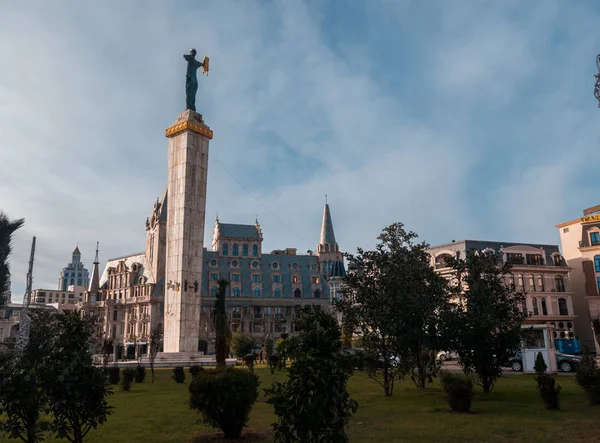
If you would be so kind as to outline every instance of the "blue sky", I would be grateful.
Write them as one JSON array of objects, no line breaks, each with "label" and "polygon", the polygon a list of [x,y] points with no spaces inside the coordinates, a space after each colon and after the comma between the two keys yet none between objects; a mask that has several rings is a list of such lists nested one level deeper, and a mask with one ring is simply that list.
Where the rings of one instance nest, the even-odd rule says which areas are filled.
[{"label": "blue sky", "polygon": [[0,194],[0,208],[14,218],[26,217],[26,226],[16,235],[13,265],[15,300],[22,296],[31,236],[39,238],[33,287],[56,287],[59,269],[67,263],[77,242],[90,269],[95,241],[101,242],[100,261],[144,250],[144,222],[165,185],[167,143],[163,132],[184,108],[184,54],[192,47],[211,58],[211,75],[200,78],[197,107],[214,131],[209,169],[206,241],[217,213],[222,222],[253,223],[256,214],[263,228],[265,250],[296,246],[300,252],[316,248],[324,195],[328,194],[338,240],[343,250],[373,246],[382,227],[400,220],[431,244],[467,238],[504,241],[558,243],[557,223],[578,217],[582,209],[599,203],[596,168],[600,113],[592,93],[600,42],[597,32],[600,8],[596,2],[532,1],[356,1],[332,0],[163,2],[159,1],[50,2],[3,2],[0,6]]}]

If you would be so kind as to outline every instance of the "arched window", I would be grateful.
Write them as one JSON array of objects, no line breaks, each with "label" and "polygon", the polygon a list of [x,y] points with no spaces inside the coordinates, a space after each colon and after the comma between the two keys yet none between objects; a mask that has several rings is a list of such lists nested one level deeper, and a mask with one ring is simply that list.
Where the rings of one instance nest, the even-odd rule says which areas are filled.
[{"label": "arched window", "polygon": [[522,274],[518,274],[517,277],[517,289],[522,290],[523,290],[524,283]]},{"label": "arched window", "polygon": [[595,257],[594,255],[595,272],[600,273],[600,255],[596,255]]},{"label": "arched window", "polygon": [[544,290],[544,286],[543,279],[542,275],[538,275],[537,280],[537,290],[543,292]]},{"label": "arched window", "polygon": [[566,299],[561,297],[561,298],[558,299],[558,303],[559,315],[569,315],[568,312],[568,308]]},{"label": "arched window", "polygon": [[314,292],[314,298],[321,298],[321,291],[318,289],[317,288]]},{"label": "arched window", "polygon": [[242,255],[244,256],[248,256],[249,251],[248,244],[243,244],[242,249]]},{"label": "arched window", "polygon": [[233,297],[240,297],[240,288],[236,287],[234,288],[233,289]]},{"label": "arched window", "polygon": [[294,292],[294,297],[297,298],[301,298],[301,291],[298,287]]},{"label": "arched window", "polygon": [[544,298],[541,299],[542,315],[548,315],[547,308],[546,299]]},{"label": "arched window", "polygon": [[532,299],[533,309],[533,315],[539,315],[538,299],[537,297],[533,297]]},{"label": "arched window", "polygon": [[254,292],[254,297],[259,297],[261,296],[261,292],[260,288],[256,287],[255,289],[254,287],[253,294]]},{"label": "arched window", "polygon": [[73,282],[75,282],[74,278],[71,278],[70,283],[70,285],[74,285],[75,283]]},{"label": "arched window", "polygon": [[80,278],[76,281],[78,282],[77,285],[80,286],[82,285],[82,279]]},{"label": "arched window", "polygon": [[329,252],[330,248],[330,246],[331,245],[327,244],[325,246],[325,251],[328,252]]},{"label": "arched window", "polygon": [[565,292],[565,287],[564,280],[562,276],[556,276],[555,279],[555,286],[556,292]]},{"label": "arched window", "polygon": [[222,246],[222,255],[224,256],[228,256],[229,254],[229,247],[228,243],[223,243]]},{"label": "arched window", "polygon": [[234,243],[232,246],[232,255],[235,256],[239,256],[239,248],[237,243]]},{"label": "arched window", "polygon": [[536,291],[534,276],[533,275],[529,275],[531,276],[528,276],[528,281],[529,289],[532,291]]},{"label": "arched window", "polygon": [[254,244],[253,246],[252,244],[252,255],[253,257],[257,257],[258,255],[258,245]]},{"label": "arched window", "polygon": [[217,293],[217,287],[212,287],[211,290],[211,295],[212,297],[216,297]]},{"label": "arched window", "polygon": [[281,296],[281,289],[280,287],[276,287],[274,292],[274,296],[277,298],[280,298]]}]

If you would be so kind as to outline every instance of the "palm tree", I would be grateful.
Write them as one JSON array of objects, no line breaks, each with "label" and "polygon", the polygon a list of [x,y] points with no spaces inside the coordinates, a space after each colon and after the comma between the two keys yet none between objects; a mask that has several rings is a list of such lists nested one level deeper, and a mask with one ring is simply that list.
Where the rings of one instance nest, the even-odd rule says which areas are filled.
[{"label": "palm tree", "polygon": [[[0,211],[0,296],[2,295],[9,290],[10,281],[9,258],[12,248],[11,246],[12,236],[15,231],[24,225],[25,219],[20,219],[11,221],[4,212]],[[4,303],[4,298],[0,297],[0,305]]]}]

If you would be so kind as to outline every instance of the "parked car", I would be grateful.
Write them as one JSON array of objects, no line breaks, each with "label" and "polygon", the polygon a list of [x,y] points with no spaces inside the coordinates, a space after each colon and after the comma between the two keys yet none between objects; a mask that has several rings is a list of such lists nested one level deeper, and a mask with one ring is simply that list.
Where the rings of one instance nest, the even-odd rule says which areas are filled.
[{"label": "parked car", "polygon": [[[577,370],[582,359],[582,357],[578,355],[573,355],[556,352],[556,357],[557,367],[558,371],[563,372],[573,372]],[[521,353],[517,353],[509,362],[509,367],[514,371],[519,372],[523,372],[523,365]]]},{"label": "parked car", "polygon": [[457,360],[458,358],[458,354],[454,352],[446,351],[439,351],[436,356],[436,360],[439,360],[443,362],[448,361]]},{"label": "parked car", "polygon": [[577,370],[582,359],[582,356],[577,355],[565,354],[557,352],[556,353],[557,367],[559,371],[564,372],[573,372]]}]

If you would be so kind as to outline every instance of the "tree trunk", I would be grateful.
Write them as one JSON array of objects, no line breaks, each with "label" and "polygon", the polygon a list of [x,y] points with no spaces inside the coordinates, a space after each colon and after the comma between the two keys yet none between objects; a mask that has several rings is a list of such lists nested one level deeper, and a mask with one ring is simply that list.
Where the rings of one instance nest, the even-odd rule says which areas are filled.
[{"label": "tree trunk", "polygon": [[387,396],[391,396],[392,394],[390,383],[390,379],[389,370],[386,366],[383,372],[384,384],[383,382],[384,388],[384,395]]},{"label": "tree trunk", "polygon": [[154,383],[155,379],[154,366],[153,361],[151,361],[150,364],[152,379],[152,383]]},{"label": "tree trunk", "polygon": [[489,394],[491,390],[492,385],[490,379],[487,377],[483,377],[482,380],[482,386],[484,393]]}]

